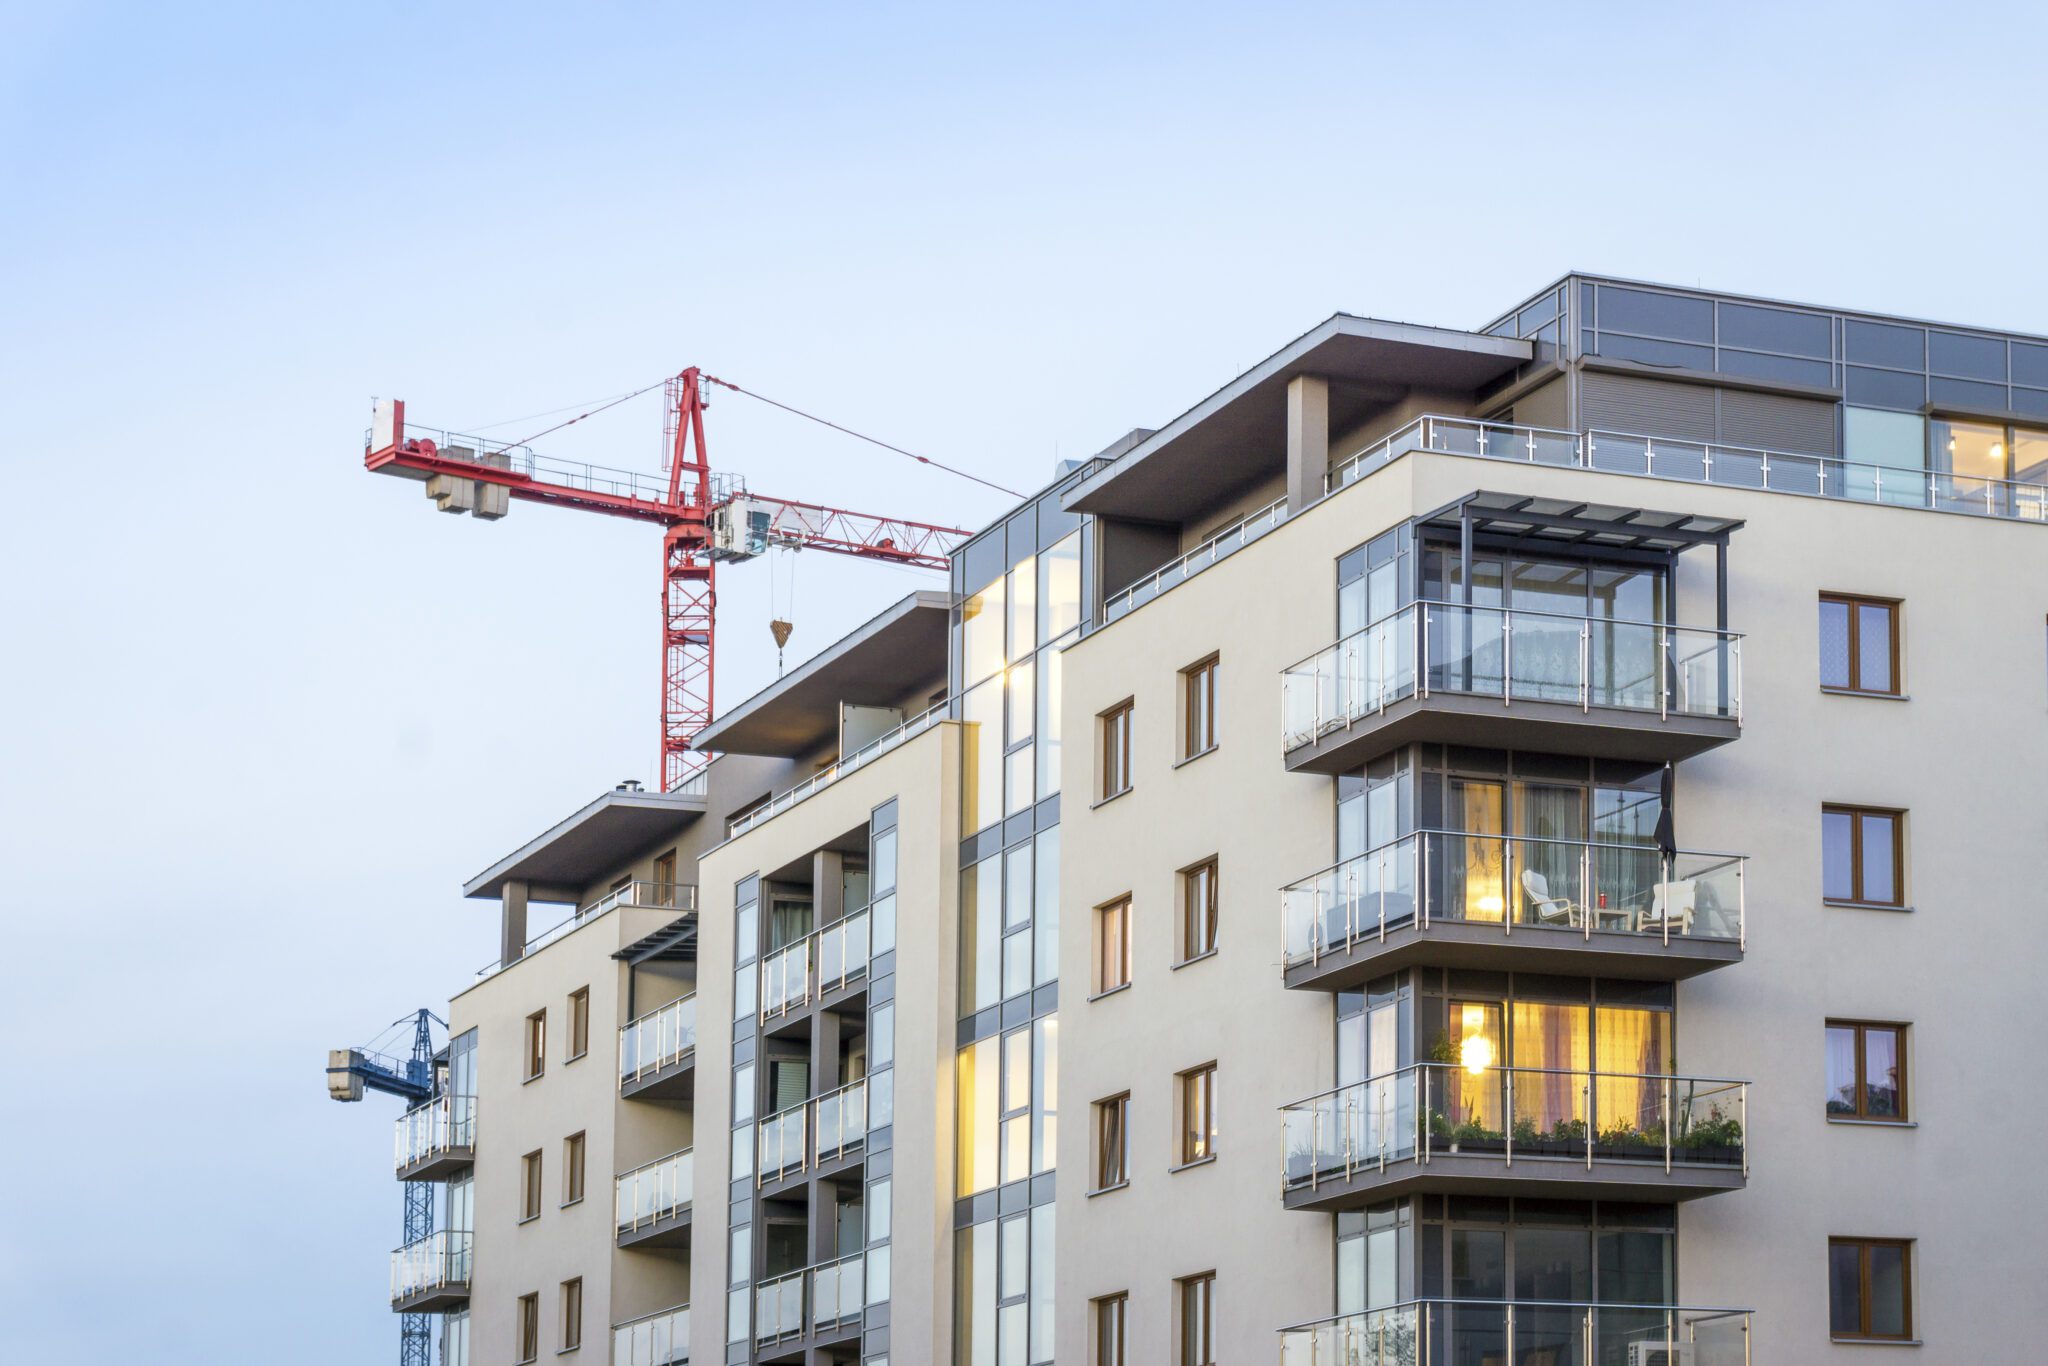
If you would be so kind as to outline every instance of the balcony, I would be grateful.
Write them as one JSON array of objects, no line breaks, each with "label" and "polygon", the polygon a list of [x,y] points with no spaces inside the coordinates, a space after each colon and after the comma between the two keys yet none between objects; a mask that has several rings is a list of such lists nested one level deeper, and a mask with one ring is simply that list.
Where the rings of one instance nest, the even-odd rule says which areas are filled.
[{"label": "balcony", "polygon": [[443,1095],[413,1108],[396,1121],[395,1163],[397,1179],[407,1181],[443,1181],[474,1163],[475,1097]]},{"label": "balcony", "polygon": [[392,1253],[391,1284],[392,1310],[403,1313],[442,1312],[468,1303],[472,1236],[469,1231],[441,1230],[396,1250]]},{"label": "balcony", "polygon": [[692,914],[696,908],[696,886],[692,884],[635,880],[575,910],[573,914],[528,938],[519,957],[494,960],[477,971],[478,980],[490,977],[546,946],[580,929],[618,908],[671,911],[677,916]]},{"label": "balcony", "polygon": [[690,1360],[689,1305],[684,1304],[613,1326],[611,1366],[680,1366]]},{"label": "balcony", "polygon": [[1287,669],[1282,676],[1283,749],[1289,770],[1331,774],[1348,771],[1396,747],[1416,741],[1564,753],[1662,763],[1687,758],[1738,738],[1741,725],[1741,637],[1718,630],[1426,601],[1414,603]]},{"label": "balcony", "polygon": [[620,1094],[622,1098],[685,1102],[693,1100],[696,1035],[696,999],[694,993],[648,1012],[619,1029]]},{"label": "balcony", "polygon": [[1283,498],[1249,515],[1227,530],[1215,536],[1151,574],[1105,598],[1101,620],[1104,625],[1111,623],[1263,536],[1288,517],[1287,503]]},{"label": "balcony", "polygon": [[899,725],[854,752],[832,763],[811,777],[731,820],[728,826],[728,838],[738,837],[903,744],[947,717],[951,702],[949,698],[906,720]]},{"label": "balcony", "polygon": [[[755,1289],[755,1341],[763,1348],[797,1348],[805,1342],[820,1346],[859,1335],[867,1291],[866,1253],[857,1253],[849,1257],[817,1265],[764,1282]],[[878,1287],[878,1299],[887,1289]]]},{"label": "balcony", "polygon": [[686,1149],[619,1175],[615,1182],[615,1220],[617,1245],[622,1249],[639,1248],[644,1249],[688,1247],[691,1235],[693,1151]]},{"label": "balcony", "polygon": [[1457,1193],[1659,1201],[1684,1200],[1742,1188],[1747,1182],[1747,1082],[1685,1077],[1494,1066],[1427,1062],[1322,1094],[1283,1108],[1283,1196],[1287,1208],[1331,1213],[1413,1193]]},{"label": "balcony", "polygon": [[1741,960],[1746,946],[1745,857],[1689,850],[1664,853],[1650,846],[1424,830],[1282,888],[1284,981],[1289,987],[1340,990],[1411,964],[1678,981]]},{"label": "balcony", "polygon": [[1514,1363],[1530,1366],[1749,1366],[1751,1311],[1659,1305],[1572,1302],[1427,1299],[1281,1329],[1280,1366],[1410,1366]]},{"label": "balcony", "polygon": [[757,1126],[756,1186],[767,1186],[810,1171],[829,1176],[860,1160],[870,1130],[893,1122],[893,1070],[887,1068],[871,1077],[860,1079],[768,1116]]},{"label": "balcony", "polygon": [[841,1005],[849,988],[865,983],[871,954],[871,917],[864,909],[822,927],[798,941],[764,957],[760,965],[759,1018],[764,1025],[791,1014],[815,999],[821,1005]]}]

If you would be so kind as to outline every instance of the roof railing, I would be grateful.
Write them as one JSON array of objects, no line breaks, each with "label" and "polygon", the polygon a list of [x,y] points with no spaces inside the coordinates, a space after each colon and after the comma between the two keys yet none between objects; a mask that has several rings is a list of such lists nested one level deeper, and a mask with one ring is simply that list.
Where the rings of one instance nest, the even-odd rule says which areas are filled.
[{"label": "roof railing", "polygon": [[948,698],[909,718],[852,753],[835,761],[804,781],[771,798],[766,802],[731,819],[728,826],[728,838],[737,837],[894,749],[944,718],[952,702]]}]

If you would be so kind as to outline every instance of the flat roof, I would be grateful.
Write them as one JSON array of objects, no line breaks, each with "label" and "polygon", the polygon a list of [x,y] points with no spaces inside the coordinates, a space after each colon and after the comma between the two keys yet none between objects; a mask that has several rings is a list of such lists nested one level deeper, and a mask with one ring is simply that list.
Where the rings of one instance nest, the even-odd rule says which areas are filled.
[{"label": "flat roof", "polygon": [[615,789],[604,794],[465,883],[463,894],[473,898],[500,898],[507,880],[529,882],[531,900],[575,902],[585,887],[611,872],[635,853],[706,813],[706,795],[650,792],[633,789]]},{"label": "flat roof", "polygon": [[908,595],[752,697],[717,717],[693,742],[694,748],[744,754],[795,757],[810,753],[837,734],[840,704],[895,706],[920,678],[944,678],[948,656],[949,594],[921,590]]},{"label": "flat roof", "polygon": [[1331,431],[1342,431],[1414,388],[1472,392],[1535,358],[1531,341],[1337,313],[1163,426],[1066,494],[1062,504],[1072,511],[1183,521],[1215,501],[1217,488],[1240,483],[1283,469],[1287,385],[1297,375],[1329,378]]}]

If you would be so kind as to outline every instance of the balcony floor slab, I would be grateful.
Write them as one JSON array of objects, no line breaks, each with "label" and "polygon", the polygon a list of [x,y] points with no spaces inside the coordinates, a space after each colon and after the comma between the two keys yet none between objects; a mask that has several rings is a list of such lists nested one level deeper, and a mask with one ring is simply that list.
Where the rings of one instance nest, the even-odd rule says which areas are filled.
[{"label": "balcony floor slab", "polygon": [[1331,775],[1349,771],[1408,743],[1444,743],[1475,747],[1541,751],[1655,763],[1682,761],[1739,738],[1741,723],[1732,718],[1678,714],[1662,717],[1654,711],[1601,707],[1581,708],[1577,703],[1518,700],[1506,704],[1496,696],[1438,692],[1422,697],[1409,696],[1361,716],[1285,753],[1287,770]]},{"label": "balcony floor slab", "polygon": [[1498,923],[1435,919],[1422,928],[1411,919],[1355,941],[1347,948],[1323,953],[1316,960],[1291,963],[1285,970],[1285,985],[1296,989],[1348,990],[1399,968],[1420,965],[1500,971],[1510,970],[1665,981],[1684,980],[1743,960],[1743,948],[1739,940],[1675,934],[1667,944],[1660,935],[1610,930],[1579,931],[1541,925],[1523,925],[1504,935]]}]

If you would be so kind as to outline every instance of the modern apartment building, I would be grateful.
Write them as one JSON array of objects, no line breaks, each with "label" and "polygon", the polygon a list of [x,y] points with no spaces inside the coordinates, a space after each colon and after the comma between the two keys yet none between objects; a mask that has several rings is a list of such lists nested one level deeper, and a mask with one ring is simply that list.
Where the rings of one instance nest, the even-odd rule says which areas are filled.
[{"label": "modern apartment building", "polygon": [[1473,332],[1336,315],[1158,429],[1134,431],[957,549],[949,586],[909,597],[715,722],[700,744],[720,756],[688,792],[609,792],[465,885],[502,908],[500,953],[453,1001],[444,1094],[400,1125],[399,1176],[444,1181],[445,1230],[395,1259],[394,1307],[441,1311],[449,1366],[566,1357],[641,1366],[678,1362],[1436,1366],[1697,1366],[1869,1359],[1876,1345],[1924,1344],[1940,1362],[2037,1360],[2016,1303],[2047,1269],[2048,1190],[1981,1140],[2048,1131],[2018,1008],[2048,945],[2032,864],[2048,750],[2048,339],[1573,275]]}]

